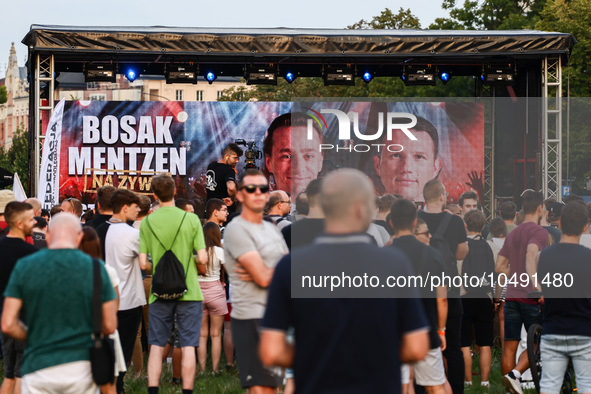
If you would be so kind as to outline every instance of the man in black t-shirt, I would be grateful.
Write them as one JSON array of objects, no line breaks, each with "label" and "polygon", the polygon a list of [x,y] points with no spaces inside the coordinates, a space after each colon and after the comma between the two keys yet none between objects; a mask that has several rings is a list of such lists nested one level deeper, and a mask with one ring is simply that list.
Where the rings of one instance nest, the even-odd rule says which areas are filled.
[{"label": "man in black t-shirt", "polygon": [[324,232],[324,214],[319,199],[320,191],[322,179],[315,179],[310,182],[306,190],[309,207],[308,215],[304,218],[295,222],[281,230],[289,249],[307,245],[312,243],[316,237]]},{"label": "man in black t-shirt", "polygon": [[[362,270],[370,274],[382,269],[397,277],[411,275],[412,271],[409,260],[395,248],[378,248],[367,232],[375,207],[372,184],[364,174],[357,170],[347,169],[329,174],[324,180],[320,198],[326,219],[326,233],[317,238],[314,244],[299,248],[279,261],[270,286],[267,308],[261,325],[260,356],[265,365],[293,366],[297,393],[401,393],[400,362],[413,362],[424,358],[428,350],[428,324],[421,304],[416,298],[419,294],[417,289],[388,288],[391,298],[292,298],[292,265],[307,272],[319,267],[335,274],[342,270],[352,275]],[[286,342],[286,332],[289,327],[295,328],[295,345]]]},{"label": "man in black t-shirt", "polygon": [[207,181],[206,185],[207,195],[207,200],[214,198],[222,199],[228,207],[228,212],[236,212],[235,202],[236,188],[236,172],[235,168],[239,160],[243,153],[242,149],[235,143],[230,143],[222,150],[222,158],[217,162],[210,163],[207,169],[206,175]]},{"label": "man in black t-shirt", "polygon": [[[424,307],[430,327],[429,335],[430,349],[425,359],[414,364],[415,379],[417,384],[426,387],[430,387],[430,392],[443,392],[446,380],[442,352],[446,348],[445,338],[447,314],[447,296],[445,286],[439,286],[435,290],[425,287],[421,288],[421,300]],[[404,252],[411,262],[416,273],[423,278],[441,276],[444,271],[442,256],[436,249],[423,244],[413,235],[417,224],[417,209],[415,204],[407,199],[397,199],[392,205],[390,211],[390,225],[394,229],[396,238],[392,241],[391,246],[399,249]],[[407,374],[408,367],[403,370],[403,384],[411,383]]]},{"label": "man in black t-shirt", "polygon": [[[540,254],[537,273],[544,297],[543,333],[541,343],[541,354],[543,366],[539,392],[547,393],[560,392],[569,358],[573,363],[578,391],[584,393],[591,392],[591,379],[588,372],[590,368],[588,355],[591,351],[591,288],[588,280],[590,272],[591,250],[579,245],[581,234],[588,231],[588,217],[585,205],[577,202],[569,202],[562,209],[560,220],[562,234],[560,243],[544,248]],[[574,298],[562,298],[566,295]],[[547,274],[549,279],[545,281]]]},{"label": "man in black t-shirt", "polygon": [[100,225],[104,223],[110,219],[113,213],[111,202],[111,198],[117,189],[110,185],[105,185],[97,189],[97,197],[95,210],[99,213],[91,220],[85,223],[85,226],[90,226],[96,230]]},{"label": "man in black t-shirt", "polygon": [[[0,239],[0,280],[0,315],[4,304],[4,299],[3,295],[7,286],[12,271],[18,260],[37,251],[37,248],[25,241],[25,238],[32,235],[35,223],[33,207],[27,203],[14,201],[7,204],[4,213],[6,221],[10,227],[10,231],[8,235]],[[12,393],[15,386],[20,387],[22,361],[23,357],[25,344],[12,338],[7,335],[2,334],[2,347],[4,358],[4,380],[0,389],[1,392]]]},{"label": "man in black t-shirt", "polygon": [[[431,234],[434,235],[447,215],[451,216],[449,223],[443,234],[443,238],[447,241],[450,250],[457,260],[463,260],[469,251],[465,226],[461,217],[442,211],[446,204],[446,198],[447,194],[444,186],[440,181],[433,179],[425,184],[423,194],[426,204],[424,210],[418,212],[418,217],[426,222]],[[447,346],[444,352],[448,367],[448,378],[454,394],[464,393],[464,361],[461,346],[462,304],[459,298],[459,291],[448,291],[448,311],[446,336]]]}]

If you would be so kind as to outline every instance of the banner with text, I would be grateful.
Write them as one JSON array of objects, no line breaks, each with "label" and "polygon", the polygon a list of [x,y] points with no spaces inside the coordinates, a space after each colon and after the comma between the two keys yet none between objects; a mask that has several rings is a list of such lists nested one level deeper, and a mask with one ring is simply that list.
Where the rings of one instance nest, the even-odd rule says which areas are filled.
[{"label": "banner with text", "polygon": [[[460,194],[479,181],[484,168],[484,107],[482,103],[420,102],[142,102],[68,101],[57,106],[49,126],[43,150],[44,164],[40,178],[40,197],[54,205],[58,199],[49,164],[59,167],[59,198],[76,197],[86,204],[94,204],[96,189],[107,184],[150,195],[150,179],[156,173],[170,173],[177,182],[177,197],[205,201],[206,170],[209,163],[220,159],[223,147],[238,140],[245,152],[236,168],[239,176],[244,170],[245,162],[262,169],[270,176],[272,188],[290,191],[294,196],[305,189],[305,182],[341,167],[353,167],[363,170],[373,181],[377,195],[387,193],[398,194],[420,201],[418,177],[440,179],[447,187],[451,200],[457,201]],[[298,149],[300,137],[291,131],[291,123],[274,122],[279,116],[296,112],[307,118],[321,134],[320,140],[310,138],[314,155]],[[428,127],[429,130],[414,130],[415,140],[398,141],[398,131],[414,121],[419,121],[413,127]],[[392,159],[401,157],[400,148],[419,164],[428,159],[428,166],[403,168]],[[306,168],[294,165],[303,161],[317,160]],[[60,105],[63,105],[63,121],[57,115],[62,113]],[[288,138],[279,138],[287,130]]]},{"label": "banner with text", "polygon": [[63,174],[60,165],[63,115],[65,100],[62,99],[56,106],[50,119],[48,124],[42,151],[41,169],[39,175],[39,186],[38,199],[42,202],[43,208],[50,209],[54,205],[58,204],[60,199],[60,180]]}]

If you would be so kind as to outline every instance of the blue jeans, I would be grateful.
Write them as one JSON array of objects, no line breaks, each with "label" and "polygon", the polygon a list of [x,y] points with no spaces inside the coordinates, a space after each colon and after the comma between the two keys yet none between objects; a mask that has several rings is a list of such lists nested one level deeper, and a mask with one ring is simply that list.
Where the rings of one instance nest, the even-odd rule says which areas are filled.
[{"label": "blue jeans", "polygon": [[540,385],[540,391],[543,393],[559,393],[561,389],[565,373],[570,358],[572,360],[578,392],[583,393],[587,393],[591,392],[591,337],[571,335],[542,335],[540,348],[542,363],[542,373]]}]

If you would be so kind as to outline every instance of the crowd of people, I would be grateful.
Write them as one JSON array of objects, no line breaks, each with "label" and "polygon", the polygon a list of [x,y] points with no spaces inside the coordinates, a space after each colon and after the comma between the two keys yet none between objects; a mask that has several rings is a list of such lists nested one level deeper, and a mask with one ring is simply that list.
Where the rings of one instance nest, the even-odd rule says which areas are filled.
[{"label": "crowd of people", "polygon": [[[208,167],[208,197],[204,212],[195,212],[193,201],[175,198],[175,181],[168,175],[153,176],[149,196],[105,185],[97,190],[95,209],[84,213],[80,200],[68,197],[48,213],[34,197],[20,203],[9,190],[0,191],[0,291],[3,296],[1,327],[5,375],[1,392],[96,393],[99,389],[94,383],[89,355],[93,330],[93,259],[100,259],[101,333],[114,339],[116,382],[99,387],[103,393],[125,393],[125,378],[131,365],[136,376],[147,374],[148,394],[158,393],[164,361],[172,357],[173,382],[191,394],[197,373],[220,374],[223,352],[228,370],[237,367],[241,386],[250,393],[273,393],[282,385],[285,393],[353,392],[432,393],[460,393],[473,384],[472,359],[478,354],[480,386],[489,388],[495,336],[500,336],[502,381],[508,392],[522,393],[522,376],[528,368],[527,355],[517,347],[531,324],[542,323],[542,393],[559,393],[567,361],[572,359],[579,392],[591,392],[587,354],[591,348],[591,289],[578,281],[579,298],[553,299],[553,289],[532,279],[554,273],[584,275],[582,264],[591,260],[590,207],[575,195],[560,203],[534,191],[525,191],[517,203],[505,201],[488,223],[476,192],[464,192],[457,204],[449,203],[444,185],[436,178],[420,184],[424,207],[400,195],[384,194],[376,198],[374,184],[359,170],[341,169],[298,186],[297,199],[287,190],[270,190],[268,174],[250,168],[238,179],[235,169],[243,151],[233,143],[223,150],[221,159]],[[302,270],[320,268],[337,273],[344,267],[357,267],[367,272],[388,272],[393,276],[476,277],[481,281],[418,288],[390,288],[388,298],[293,297],[292,263]],[[179,275],[182,279],[180,290],[169,290]],[[273,151],[272,170],[282,164]],[[546,299],[532,298],[533,291],[542,291]],[[206,368],[210,349],[211,369]],[[172,277],[170,267],[179,268]]]}]

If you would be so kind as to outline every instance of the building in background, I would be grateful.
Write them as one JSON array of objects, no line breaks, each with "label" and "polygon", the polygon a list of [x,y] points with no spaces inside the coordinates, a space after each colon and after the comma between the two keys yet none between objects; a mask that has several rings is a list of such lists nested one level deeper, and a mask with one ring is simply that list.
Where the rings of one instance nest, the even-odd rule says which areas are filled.
[{"label": "building in background", "polygon": [[0,145],[5,151],[9,149],[12,143],[13,137],[18,129],[28,129],[29,105],[29,84],[27,78],[27,71],[26,67],[19,67],[17,59],[16,50],[13,42],[11,48],[5,77],[2,84],[0,80],[0,85],[5,85],[7,90],[7,102],[0,105]]},{"label": "building in background", "polygon": [[56,101],[64,98],[68,100],[115,101],[216,101],[225,89],[237,86],[247,86],[240,78],[230,77],[218,77],[214,83],[210,84],[205,81],[200,81],[196,84],[167,84],[164,76],[156,76],[150,75],[142,76],[133,82],[129,82],[125,76],[118,74],[116,83],[98,82],[85,83],[83,73],[61,73],[57,79],[59,83],[55,97]]}]

